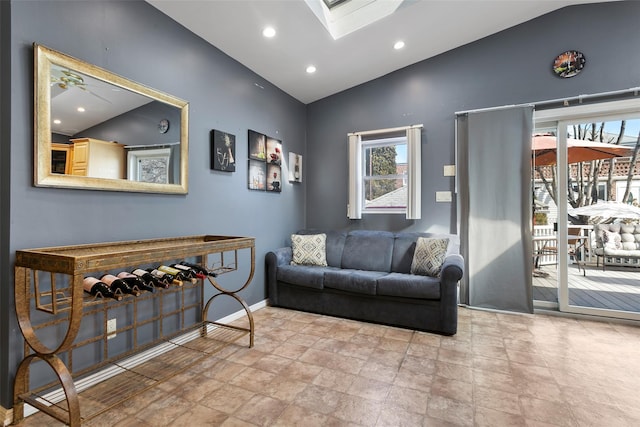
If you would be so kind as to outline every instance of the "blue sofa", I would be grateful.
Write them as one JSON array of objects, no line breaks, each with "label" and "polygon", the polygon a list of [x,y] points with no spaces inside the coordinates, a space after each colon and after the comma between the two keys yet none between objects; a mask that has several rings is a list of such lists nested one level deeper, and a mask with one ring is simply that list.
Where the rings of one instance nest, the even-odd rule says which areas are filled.
[{"label": "blue sofa", "polygon": [[[383,231],[360,230],[352,231],[330,231],[304,230],[296,234],[326,234],[326,258],[327,266],[291,264],[293,252],[291,246],[280,248],[266,254],[266,278],[270,305],[328,315],[450,335],[457,332],[457,309],[458,281],[463,277],[464,263],[460,255],[457,236],[427,233],[395,233]],[[449,243],[439,277],[411,274],[413,255],[418,237],[448,237]]]}]

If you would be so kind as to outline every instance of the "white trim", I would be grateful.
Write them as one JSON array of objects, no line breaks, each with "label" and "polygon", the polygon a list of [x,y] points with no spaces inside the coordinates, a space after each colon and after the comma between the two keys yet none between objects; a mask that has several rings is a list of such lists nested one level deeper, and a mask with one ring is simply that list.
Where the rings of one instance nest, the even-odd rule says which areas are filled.
[{"label": "white trim", "polygon": [[542,309],[535,309],[533,314],[541,315],[545,315],[569,318],[602,322],[620,324],[635,326],[640,328],[640,321],[627,318],[602,316],[600,315],[587,314],[570,312],[565,312],[554,310],[545,309],[541,308]]},{"label": "white trim", "polygon": [[3,427],[11,425],[13,421],[13,409],[7,409],[0,405],[0,422],[2,422]]},{"label": "white trim", "polygon": [[559,121],[561,120],[565,122],[577,120],[589,121],[594,118],[602,118],[615,117],[621,120],[623,115],[640,112],[640,98],[596,103],[591,104],[557,108],[548,110],[536,111],[535,118],[536,123],[541,122]]},{"label": "white trim", "polygon": [[173,146],[180,145],[180,144],[179,140],[178,142],[171,142],[162,144],[158,144],[136,145],[130,145],[124,146],[124,149],[134,150],[138,149],[157,148],[161,148]]},{"label": "white trim", "polygon": [[[567,126],[579,122],[585,122],[594,120],[608,118],[620,120],[631,114],[636,118],[640,113],[640,98],[606,102],[570,107],[565,107],[535,112],[534,122],[539,126],[546,126],[555,125],[557,129],[558,140],[557,159],[557,165],[567,165]],[[558,306],[560,312],[623,319],[640,320],[640,313],[620,310],[596,308],[572,305],[569,302],[568,256],[560,256],[558,260],[558,273],[557,277],[558,291]],[[567,218],[568,171],[566,167],[558,167],[557,172],[558,199],[557,206],[557,218]],[[565,250],[559,249],[568,247],[568,229],[566,221],[558,221],[558,253],[569,253]]]},{"label": "white trim", "polygon": [[[558,103],[562,103],[566,105],[558,109],[572,108],[567,105],[571,102],[576,102],[581,103],[585,100],[601,97],[612,97],[618,95],[624,95],[632,93],[637,97],[640,93],[640,87],[634,87],[632,88],[612,91],[592,94],[586,94],[562,98],[533,102],[484,108],[454,112],[455,115],[463,115],[471,113],[483,112],[495,110],[506,109],[517,107],[532,106],[535,108],[536,106],[540,107],[546,105]],[[597,104],[605,103],[608,101],[603,101]]]},{"label": "white trim", "polygon": [[354,135],[361,136],[380,134],[394,132],[406,131],[406,130],[414,128],[423,128],[423,124],[417,124],[415,125],[405,126],[393,128],[382,129],[366,131],[353,132],[348,134],[348,136]]},{"label": "white trim", "polygon": [[[177,345],[170,342],[165,342],[151,348],[128,358],[118,362],[118,366],[113,366],[105,368],[74,383],[78,393],[96,385],[124,371],[120,366],[125,366],[128,370],[148,360],[153,357],[156,357],[177,347]],[[58,388],[43,396],[44,400],[40,400],[44,405],[50,402],[57,403],[65,399],[65,395],[62,388]],[[200,337],[200,331],[192,331],[172,339],[173,342],[184,343]],[[240,310],[231,314],[216,321],[219,323],[228,323],[246,316],[246,311]],[[25,402],[24,407],[24,417],[32,415],[40,411]],[[267,299],[254,304],[249,307],[250,311],[254,312],[267,306]],[[13,420],[13,414],[11,410],[11,416],[8,424],[5,421],[10,418],[6,415],[4,426],[9,425]],[[215,330],[218,326],[207,324],[208,331]]]},{"label": "white trim", "polygon": [[[134,150],[132,149],[127,152],[127,179],[131,181],[146,182],[151,182],[165,184],[169,183],[171,148],[167,146],[166,148],[146,149]],[[143,171],[141,164],[143,160],[163,160],[166,167],[160,176],[161,180],[155,181],[143,181],[141,175]]]},{"label": "white trim", "polygon": [[421,184],[422,180],[421,171],[422,156],[421,151],[421,130],[414,127],[406,131],[407,161],[407,184],[406,219],[410,220],[421,219],[421,192],[422,194]]},{"label": "white trim", "polygon": [[362,152],[362,141],[360,135],[350,134],[348,136],[348,167],[349,165],[348,174],[348,193],[347,216],[350,219],[362,219],[362,187],[360,184],[362,173],[362,167],[359,154]]}]

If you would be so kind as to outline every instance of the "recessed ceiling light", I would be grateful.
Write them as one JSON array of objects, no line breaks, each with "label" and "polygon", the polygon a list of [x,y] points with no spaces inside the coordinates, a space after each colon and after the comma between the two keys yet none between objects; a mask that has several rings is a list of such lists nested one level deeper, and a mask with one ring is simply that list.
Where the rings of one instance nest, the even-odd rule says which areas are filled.
[{"label": "recessed ceiling light", "polygon": [[306,68],[306,72],[310,74],[315,73],[316,71],[316,67],[312,65],[310,65]]},{"label": "recessed ceiling light", "polygon": [[85,112],[85,108],[83,107],[78,107],[77,110],[79,112]]},{"label": "recessed ceiling light", "polygon": [[61,124],[61,120],[59,119],[54,119],[53,122],[55,124]]},{"label": "recessed ceiling light", "polygon": [[406,44],[402,41],[397,41],[394,45],[394,49],[398,50],[403,48],[405,45]]},{"label": "recessed ceiling light", "polygon": [[263,33],[262,31],[263,36],[267,38],[271,38],[275,36],[276,35],[276,31],[275,28],[269,26],[269,27],[264,28]]}]

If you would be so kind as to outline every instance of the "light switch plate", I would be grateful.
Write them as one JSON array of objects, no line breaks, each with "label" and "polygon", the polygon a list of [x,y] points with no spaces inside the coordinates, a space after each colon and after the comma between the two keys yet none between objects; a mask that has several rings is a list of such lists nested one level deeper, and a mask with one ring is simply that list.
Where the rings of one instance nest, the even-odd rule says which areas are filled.
[{"label": "light switch plate", "polygon": [[456,169],[455,165],[444,165],[444,176],[455,176],[456,173]]},{"label": "light switch plate", "polygon": [[451,202],[452,200],[452,195],[451,191],[437,191],[436,194],[436,202]]}]

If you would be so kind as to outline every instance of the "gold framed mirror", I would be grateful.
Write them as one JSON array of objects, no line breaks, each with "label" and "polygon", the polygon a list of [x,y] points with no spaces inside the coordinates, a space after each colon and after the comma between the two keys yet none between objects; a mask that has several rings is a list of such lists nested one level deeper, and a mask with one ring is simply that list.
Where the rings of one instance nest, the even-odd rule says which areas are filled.
[{"label": "gold framed mirror", "polygon": [[34,119],[35,128],[34,185],[40,187],[53,187],[136,192],[186,194],[188,190],[188,102],[135,82],[96,66],[38,44],[34,43]]}]

